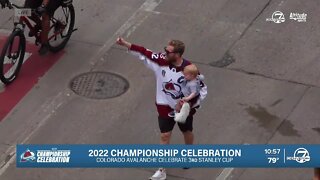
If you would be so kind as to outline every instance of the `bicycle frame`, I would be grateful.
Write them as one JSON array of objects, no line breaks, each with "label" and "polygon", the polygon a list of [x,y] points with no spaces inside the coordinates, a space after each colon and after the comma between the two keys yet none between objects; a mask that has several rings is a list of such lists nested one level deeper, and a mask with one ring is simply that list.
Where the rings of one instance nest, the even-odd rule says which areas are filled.
[{"label": "bicycle frame", "polygon": [[[35,26],[32,25],[30,21],[31,21],[35,22],[34,21],[26,16],[20,16],[19,20],[16,22],[14,22],[14,29],[18,29],[19,30],[24,31],[26,25],[28,27],[30,31],[35,31]],[[9,9],[13,9],[14,8],[19,9],[23,9],[25,8],[12,3],[9,3],[8,6]],[[38,41],[40,37],[36,34],[35,35],[37,41],[36,42]],[[33,9],[32,11],[34,11]],[[14,19],[15,21],[15,18]],[[20,25],[22,26],[19,26]]]},{"label": "bicycle frame", "polygon": [[[30,21],[37,23],[28,17],[26,16],[22,16],[19,18],[19,22],[15,22],[14,25],[16,30],[17,29],[24,31],[25,25],[30,29],[28,30],[35,32],[35,26],[32,25]],[[58,35],[64,30],[65,26],[64,24],[60,31],[54,32],[54,34],[49,37],[48,36],[48,41],[52,40],[54,38]],[[12,3],[9,6],[10,9],[14,8],[19,9],[24,9],[24,7],[19,6]],[[36,32],[35,36],[36,40],[36,46],[40,39],[40,37]],[[23,26],[18,26],[19,24]],[[33,9],[32,11],[34,11]],[[37,17],[36,15],[35,17]],[[40,19],[39,20],[40,22]]]},{"label": "bicycle frame", "polygon": [[[30,19],[24,16],[21,16],[19,20],[19,22],[15,22],[15,25],[20,24],[22,24],[24,26],[26,25],[31,31],[35,30],[35,29],[34,25],[33,27],[30,21],[28,20]],[[19,27],[18,27],[19,29],[21,28]],[[24,28],[26,27],[22,27]],[[21,29],[23,30],[25,29]]]}]

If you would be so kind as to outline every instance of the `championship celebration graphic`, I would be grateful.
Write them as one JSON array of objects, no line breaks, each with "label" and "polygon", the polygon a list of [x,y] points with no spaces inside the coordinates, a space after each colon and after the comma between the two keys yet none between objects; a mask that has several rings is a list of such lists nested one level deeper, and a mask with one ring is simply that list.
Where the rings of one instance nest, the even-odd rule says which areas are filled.
[{"label": "championship celebration graphic", "polygon": [[263,167],[267,168],[274,167],[280,167],[287,168],[291,167],[298,168],[315,167],[320,166],[320,146],[314,145],[190,145],[171,145],[167,146],[155,145],[17,145],[17,154],[21,154],[20,159],[17,159],[17,167],[23,168],[24,167],[44,168],[57,167],[89,168],[100,167],[122,168],[129,167],[161,167],[161,166],[178,168],[189,167]]},{"label": "championship celebration graphic", "polygon": [[20,162],[27,162],[46,163],[69,163],[70,159],[70,151],[68,150],[58,150],[55,148],[50,149],[52,150],[37,150],[36,153],[32,152],[29,150],[27,150],[21,154],[20,158]]}]

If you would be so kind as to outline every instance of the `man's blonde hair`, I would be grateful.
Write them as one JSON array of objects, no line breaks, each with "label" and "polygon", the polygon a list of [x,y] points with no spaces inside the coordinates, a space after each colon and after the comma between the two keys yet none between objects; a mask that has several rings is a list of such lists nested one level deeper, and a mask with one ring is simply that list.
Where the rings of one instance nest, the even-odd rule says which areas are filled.
[{"label": "man's blonde hair", "polygon": [[189,64],[191,65],[186,66],[183,71],[186,73],[189,73],[195,76],[197,76],[199,74],[199,70],[198,69],[194,64]]}]

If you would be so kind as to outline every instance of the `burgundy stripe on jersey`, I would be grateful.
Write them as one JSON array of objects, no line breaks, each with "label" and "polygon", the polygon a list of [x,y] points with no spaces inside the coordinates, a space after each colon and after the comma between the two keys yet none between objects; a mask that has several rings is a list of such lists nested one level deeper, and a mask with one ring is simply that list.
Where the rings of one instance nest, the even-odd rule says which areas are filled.
[{"label": "burgundy stripe on jersey", "polygon": [[183,62],[181,66],[177,67],[173,65],[169,65],[169,67],[170,69],[175,68],[176,69],[176,73],[177,72],[183,71],[185,67],[193,63],[190,62],[190,61],[183,59]]},{"label": "burgundy stripe on jersey", "polygon": [[131,51],[135,51],[140,53],[148,58],[148,59],[157,64],[160,66],[169,66],[169,64],[165,59],[165,55],[162,53],[155,53],[150,50],[147,49],[143,47],[138,45],[132,44],[130,49]]}]

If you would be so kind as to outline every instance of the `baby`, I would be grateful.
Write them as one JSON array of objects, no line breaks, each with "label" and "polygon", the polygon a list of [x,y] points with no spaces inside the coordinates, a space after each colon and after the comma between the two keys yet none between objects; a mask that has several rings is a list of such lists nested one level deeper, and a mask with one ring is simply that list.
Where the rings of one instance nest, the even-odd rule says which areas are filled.
[{"label": "baby", "polygon": [[188,103],[191,109],[195,103],[197,103],[198,100],[200,96],[200,89],[201,91],[200,80],[204,77],[200,77],[203,75],[199,75],[198,77],[199,72],[197,67],[193,64],[186,66],[183,71],[184,77],[185,79],[182,84],[182,88],[181,90],[182,92],[181,97],[182,97],[177,103],[175,107],[175,111],[173,111],[168,114],[170,117],[174,117],[177,113],[179,113],[184,103]]}]

